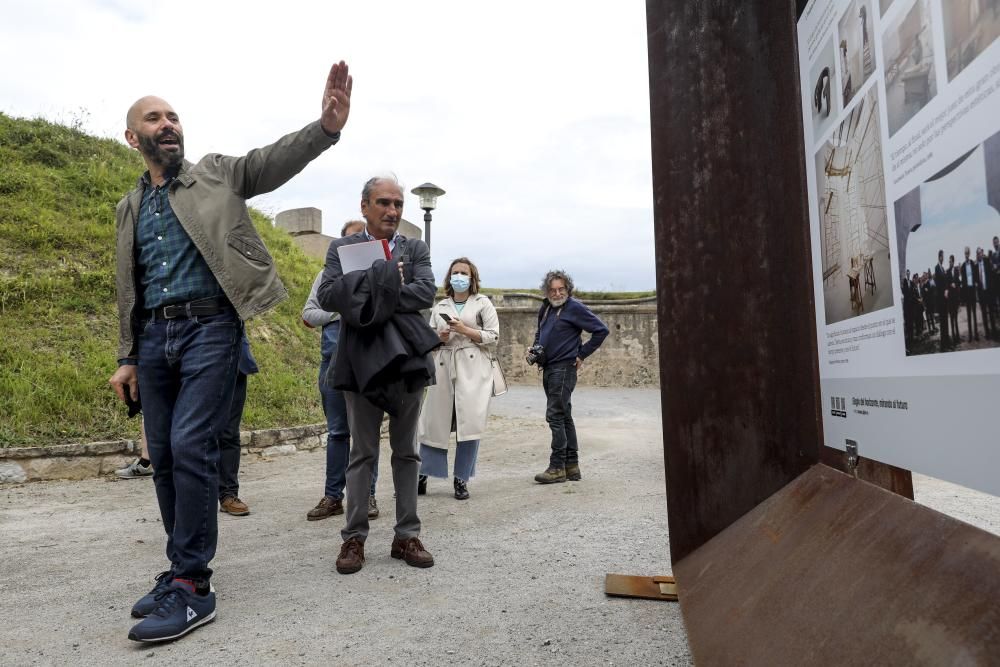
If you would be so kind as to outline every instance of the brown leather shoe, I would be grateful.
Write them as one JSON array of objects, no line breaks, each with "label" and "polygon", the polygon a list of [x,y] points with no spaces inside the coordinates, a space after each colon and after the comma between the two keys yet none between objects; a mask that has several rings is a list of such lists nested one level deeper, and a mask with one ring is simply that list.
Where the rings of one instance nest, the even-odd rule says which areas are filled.
[{"label": "brown leather shoe", "polygon": [[325,495],[314,508],[307,512],[307,520],[314,521],[324,519],[334,515],[344,514],[343,503],[341,499],[335,499]]},{"label": "brown leather shoe", "polygon": [[344,574],[349,574],[357,572],[362,568],[365,560],[364,555],[364,544],[359,538],[350,538],[344,542],[336,562],[336,568],[339,573]]},{"label": "brown leather shoe", "polygon": [[565,471],[567,481],[581,481],[582,477],[579,464],[567,464]]},{"label": "brown leather shoe", "polygon": [[403,559],[408,565],[423,568],[428,568],[434,566],[434,561],[433,557],[423,546],[418,537],[403,538],[395,537],[391,547],[391,558]]},{"label": "brown leather shoe", "polygon": [[560,469],[549,467],[543,472],[534,476],[535,481],[541,484],[560,483],[565,482],[567,478],[565,469]]},{"label": "brown leather shoe", "polygon": [[249,514],[250,512],[248,505],[235,496],[226,496],[220,503],[220,511],[235,516],[244,516]]}]

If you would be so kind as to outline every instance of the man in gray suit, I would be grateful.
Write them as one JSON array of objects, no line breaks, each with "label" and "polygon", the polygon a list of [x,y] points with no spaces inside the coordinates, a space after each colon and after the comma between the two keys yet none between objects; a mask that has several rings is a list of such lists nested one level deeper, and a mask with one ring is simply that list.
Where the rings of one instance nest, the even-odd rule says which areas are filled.
[{"label": "man in gray suit", "polygon": [[[341,313],[342,324],[339,350],[328,384],[344,392],[349,425],[353,440],[347,470],[347,523],[341,534],[344,541],[336,563],[337,571],[345,575],[359,571],[364,563],[364,544],[368,534],[367,498],[379,445],[379,433],[384,414],[389,414],[389,439],[392,452],[391,464],[396,496],[396,523],[390,555],[416,567],[433,567],[434,559],[418,539],[421,525],[417,513],[417,488],[420,460],[415,431],[424,388],[434,382],[434,366],[429,351],[441,343],[419,312],[432,306],[436,290],[428,246],[420,239],[408,239],[397,232],[404,203],[403,191],[395,177],[371,178],[362,189],[361,212],[367,224],[362,231],[331,242],[317,298],[325,310]],[[343,272],[338,248],[368,241],[387,241],[392,259],[375,261],[368,269]]]}]

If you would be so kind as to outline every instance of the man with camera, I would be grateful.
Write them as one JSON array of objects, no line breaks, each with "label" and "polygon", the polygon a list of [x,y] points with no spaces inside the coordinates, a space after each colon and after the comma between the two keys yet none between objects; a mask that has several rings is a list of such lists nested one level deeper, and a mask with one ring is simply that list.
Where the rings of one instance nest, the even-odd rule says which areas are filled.
[{"label": "man with camera", "polygon": [[[577,437],[572,415],[571,397],[576,385],[578,371],[586,359],[598,349],[609,333],[607,326],[583,303],[572,297],[574,285],[570,276],[561,270],[548,271],[540,287],[545,298],[538,314],[538,326],[533,346],[528,350],[526,357],[528,363],[538,365],[543,374],[543,387],[547,398],[546,419],[552,433],[550,464],[545,471],[535,476],[535,481],[544,484],[581,480]],[[590,334],[589,340],[583,344],[581,334],[585,331]]]}]

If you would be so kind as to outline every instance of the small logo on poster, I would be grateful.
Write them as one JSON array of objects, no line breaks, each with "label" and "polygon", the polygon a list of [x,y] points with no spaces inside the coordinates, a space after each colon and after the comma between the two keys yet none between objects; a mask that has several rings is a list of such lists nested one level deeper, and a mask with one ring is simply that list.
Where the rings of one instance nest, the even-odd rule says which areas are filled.
[{"label": "small logo on poster", "polygon": [[831,416],[840,417],[847,418],[846,403],[846,398],[842,397],[831,397]]}]

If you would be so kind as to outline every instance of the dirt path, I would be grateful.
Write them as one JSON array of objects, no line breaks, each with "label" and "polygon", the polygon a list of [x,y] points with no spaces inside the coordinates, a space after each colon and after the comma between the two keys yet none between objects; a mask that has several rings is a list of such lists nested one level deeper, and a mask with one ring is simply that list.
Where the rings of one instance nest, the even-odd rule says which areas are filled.
[{"label": "dirt path", "polygon": [[334,572],[343,517],[308,523],[304,514],[321,496],[325,455],[321,452],[245,464],[241,473],[241,495],[253,508],[249,517],[221,516],[219,548],[213,580],[219,595],[218,620],[176,643],[150,647],[128,642],[129,608],[164,566],[162,533],[150,480],[39,483],[0,490],[0,609],[0,653],[3,664],[109,664],[137,662],[216,663],[483,665],[579,664],[686,665],[690,659],[677,604],[609,599],[602,594],[604,573],[669,574],[658,391],[630,390],[625,410],[609,403],[599,390],[580,389],[574,405],[582,443],[583,482],[541,486],[531,480],[547,463],[548,433],[543,417],[544,398],[538,388],[516,387],[498,402],[467,502],[455,501],[448,481],[434,479],[420,505],[424,540],[438,564],[421,571],[389,558],[393,503],[386,448],[378,496],[384,514],[373,522],[363,571],[346,577]]},{"label": "dirt path", "polygon": [[[582,446],[583,482],[541,486],[531,480],[547,463],[548,440],[542,391],[535,387],[516,387],[497,402],[468,502],[453,500],[449,481],[433,480],[420,505],[424,540],[438,563],[430,570],[416,570],[388,557],[392,533],[392,490],[386,457],[378,495],[384,515],[373,522],[363,571],[344,577],[334,571],[343,517],[308,523],[304,514],[321,496],[325,454],[318,452],[244,464],[241,494],[254,512],[244,519],[222,515],[214,581],[219,594],[219,619],[176,643],[150,647],[128,642],[129,608],[164,564],[162,534],[150,480],[39,483],[0,490],[0,661],[4,664],[169,664],[498,665],[686,665],[691,661],[677,604],[613,599],[603,595],[603,576],[608,572],[649,575],[670,574],[658,390],[579,388],[573,399]],[[1000,533],[1000,500],[918,474],[915,478],[917,500],[994,533]]]}]

